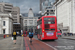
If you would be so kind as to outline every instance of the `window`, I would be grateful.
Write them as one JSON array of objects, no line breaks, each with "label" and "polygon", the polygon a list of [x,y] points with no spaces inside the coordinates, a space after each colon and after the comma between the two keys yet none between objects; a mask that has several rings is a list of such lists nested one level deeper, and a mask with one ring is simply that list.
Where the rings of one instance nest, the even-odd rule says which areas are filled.
[{"label": "window", "polygon": [[14,22],[17,22],[17,19],[14,19]]},{"label": "window", "polygon": [[29,23],[33,23],[33,20],[29,20]]},{"label": "window", "polygon": [[50,10],[50,14],[56,14],[54,12],[56,11],[54,10]]},{"label": "window", "polygon": [[3,26],[5,26],[5,21],[3,21]]},{"label": "window", "polygon": [[33,25],[33,20],[29,20],[29,24],[32,25]]},{"label": "window", "polygon": [[25,19],[28,19],[26,16]]},{"label": "window", "polygon": [[55,22],[53,21],[44,21],[44,24],[55,24]]},{"label": "window", "polygon": [[27,23],[27,20],[25,20],[25,23]]},{"label": "window", "polygon": [[3,34],[5,34],[5,29],[3,29]]},{"label": "window", "polygon": [[55,18],[44,18],[44,20],[55,20]]},{"label": "window", "polygon": [[4,5],[7,6],[11,6],[12,8],[12,5],[6,4]]},{"label": "window", "polygon": [[50,10],[50,12],[53,12],[53,10]]},{"label": "window", "polygon": [[37,21],[35,21],[35,25],[37,25]]},{"label": "window", "polygon": [[25,27],[27,24],[28,23],[25,23]]},{"label": "window", "polygon": [[42,25],[42,19],[41,19],[37,22],[39,26],[41,23]]},{"label": "window", "polygon": [[44,24],[55,24],[55,18],[44,18]]},{"label": "window", "polygon": [[29,19],[33,19],[33,17],[29,17]]},{"label": "window", "polygon": [[68,29],[63,29],[63,31],[68,31]]},{"label": "window", "polygon": [[46,9],[52,9],[52,7],[46,7]]}]

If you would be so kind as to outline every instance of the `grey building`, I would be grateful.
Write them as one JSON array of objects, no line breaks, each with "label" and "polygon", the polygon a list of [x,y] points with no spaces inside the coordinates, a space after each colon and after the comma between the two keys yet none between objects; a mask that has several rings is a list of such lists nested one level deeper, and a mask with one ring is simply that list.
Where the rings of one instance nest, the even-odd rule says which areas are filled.
[{"label": "grey building", "polygon": [[12,9],[13,19],[14,19],[13,23],[20,23],[20,8],[18,7],[13,7]]},{"label": "grey building", "polygon": [[19,32],[21,32],[22,29],[23,31],[23,17],[20,13],[20,22],[19,23],[17,22],[18,23],[13,23],[13,30],[15,30]]},{"label": "grey building", "polygon": [[0,12],[5,13],[11,13],[12,11],[13,5],[9,3],[1,2],[0,3]]},{"label": "grey building", "polygon": [[13,25],[13,29],[20,32],[22,29],[23,31],[23,18],[21,14],[20,13],[20,8],[18,7],[14,7],[12,8],[13,20],[14,18]]},{"label": "grey building", "polygon": [[[23,30],[29,31],[32,30],[35,34],[36,30],[36,29],[38,17],[34,17],[34,15],[32,9],[30,7],[28,14],[28,16],[26,17],[24,17],[23,22]],[[23,13],[23,15],[24,15],[24,14]],[[27,15],[27,14],[26,13],[26,15]]]}]

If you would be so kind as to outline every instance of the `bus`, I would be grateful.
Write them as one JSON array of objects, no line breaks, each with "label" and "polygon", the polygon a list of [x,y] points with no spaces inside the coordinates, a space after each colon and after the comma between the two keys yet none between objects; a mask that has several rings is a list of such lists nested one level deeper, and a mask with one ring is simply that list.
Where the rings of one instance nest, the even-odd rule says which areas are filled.
[{"label": "bus", "polygon": [[54,40],[58,39],[57,34],[57,21],[56,16],[45,16],[41,17],[41,18],[37,20],[37,29],[38,35],[37,33],[37,38],[41,40]]}]

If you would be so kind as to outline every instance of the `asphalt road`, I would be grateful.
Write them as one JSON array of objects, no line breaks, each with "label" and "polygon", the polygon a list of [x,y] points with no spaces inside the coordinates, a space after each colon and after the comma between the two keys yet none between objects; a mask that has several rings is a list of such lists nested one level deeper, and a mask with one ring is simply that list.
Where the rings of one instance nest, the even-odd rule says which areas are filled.
[{"label": "asphalt road", "polygon": [[[57,48],[57,50],[75,50],[75,40],[71,40],[67,39],[58,38],[58,40],[53,41],[49,40],[43,41],[42,42],[46,43],[46,44],[55,48]],[[36,35],[33,37],[38,40]]]}]

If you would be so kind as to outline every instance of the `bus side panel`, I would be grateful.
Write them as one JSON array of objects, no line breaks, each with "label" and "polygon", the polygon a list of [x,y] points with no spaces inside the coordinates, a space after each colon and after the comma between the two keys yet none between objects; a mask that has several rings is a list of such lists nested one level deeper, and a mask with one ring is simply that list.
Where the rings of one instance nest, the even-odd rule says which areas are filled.
[{"label": "bus side panel", "polygon": [[38,34],[37,35],[38,39],[41,39],[42,31],[42,27],[41,29],[42,24],[41,24],[39,29],[37,29]]}]

